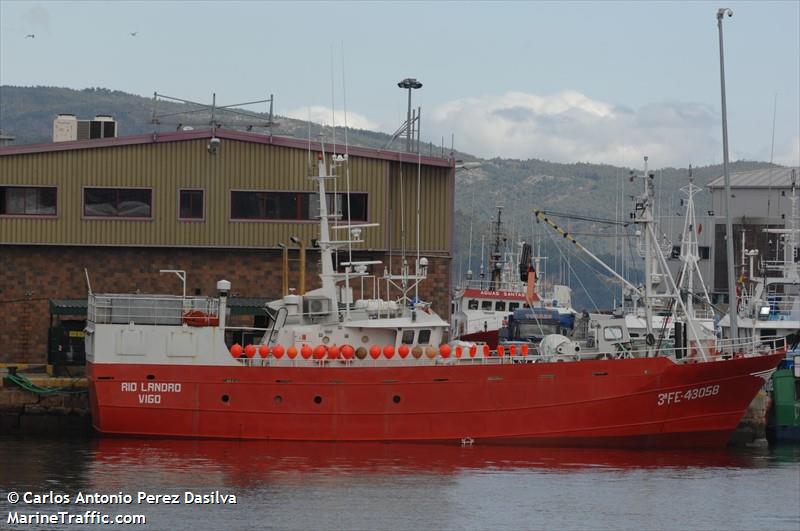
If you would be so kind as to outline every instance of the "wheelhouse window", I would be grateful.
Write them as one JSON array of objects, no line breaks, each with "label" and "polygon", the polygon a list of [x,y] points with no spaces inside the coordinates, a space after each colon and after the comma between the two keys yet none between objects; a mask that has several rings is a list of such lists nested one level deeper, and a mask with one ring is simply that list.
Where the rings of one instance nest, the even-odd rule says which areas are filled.
[{"label": "wheelhouse window", "polygon": [[478,308],[478,300],[476,299],[470,299],[468,302],[468,309],[471,310],[477,310]]},{"label": "wheelhouse window", "polygon": [[0,186],[0,215],[17,216],[56,216],[57,189],[53,187]]},{"label": "wheelhouse window", "polygon": [[495,311],[505,311],[506,307],[506,302],[504,301],[496,301],[495,304]]},{"label": "wheelhouse window", "polygon": [[204,190],[183,189],[179,191],[179,219],[186,220],[202,220],[204,216]]},{"label": "wheelhouse window", "polygon": [[413,344],[414,338],[414,330],[404,330],[402,336],[401,342],[408,345]]},{"label": "wheelhouse window", "polygon": [[520,306],[518,302],[511,302],[510,301],[508,310],[511,312],[512,312],[520,307],[518,306]]},{"label": "wheelhouse window", "polygon": [[484,310],[491,311],[492,309],[492,301],[490,300],[483,300],[485,301],[481,301],[481,309]]},{"label": "wheelhouse window", "polygon": [[430,343],[431,333],[431,329],[423,329],[419,331],[417,343],[421,345],[426,345]]},{"label": "wheelhouse window", "polygon": [[[244,220],[267,220],[304,221],[317,219],[319,215],[319,205],[318,194],[306,192],[235,191],[231,191],[231,219]],[[356,193],[349,196],[338,194],[326,194],[329,213],[338,214],[340,219],[346,220],[349,206],[351,219],[355,221],[367,221],[367,193]]]},{"label": "wheelhouse window", "polygon": [[84,188],[84,216],[89,217],[122,218],[152,218],[152,189],[126,188]]}]

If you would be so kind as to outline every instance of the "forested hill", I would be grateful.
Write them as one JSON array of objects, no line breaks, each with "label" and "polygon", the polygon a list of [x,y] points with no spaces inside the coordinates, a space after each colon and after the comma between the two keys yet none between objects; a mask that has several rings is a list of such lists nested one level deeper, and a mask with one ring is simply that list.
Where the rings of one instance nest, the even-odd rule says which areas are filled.
[{"label": "forested hill", "polygon": [[[453,272],[465,271],[469,261],[467,257],[472,229],[472,267],[477,271],[480,260],[480,236],[488,234],[489,224],[497,206],[502,206],[508,229],[527,241],[536,237],[532,213],[534,208],[577,213],[585,217],[616,219],[625,217],[630,207],[630,196],[640,193],[640,183],[632,183],[627,179],[630,169],[608,165],[580,162],[565,164],[533,159],[524,160],[494,158],[480,161],[479,168],[457,171],[455,238]],[[121,135],[141,134],[152,131],[153,98],[102,88],[90,88],[81,90],[53,87],[19,87],[0,85],[0,129],[16,137],[15,145],[51,142],[53,119],[60,113],[72,113],[84,120],[99,114],[112,115],[118,122]],[[679,188],[688,182],[688,168],[664,168],[657,171],[659,202],[662,214],[681,214]],[[590,278],[583,278],[588,294],[574,281],[577,307],[592,307],[590,295],[597,305],[609,306],[611,301],[608,279],[601,277],[600,282]],[[281,116],[277,98],[275,134],[307,138],[310,130],[307,122]],[[383,148],[391,137],[384,133],[350,129],[347,135],[352,145]],[[611,240],[607,238],[588,238],[584,244],[613,263]],[[721,174],[721,165],[693,169],[695,185],[703,186]],[[159,102],[159,113],[178,113],[197,109],[192,105]],[[738,161],[731,165],[731,172],[767,167],[769,163]],[[226,115],[223,121],[225,127],[244,127],[250,120],[234,115]],[[190,115],[170,117],[176,123],[196,123],[203,118],[201,112]],[[576,231],[590,233],[599,229],[586,222],[576,221],[569,226]],[[311,123],[312,138],[322,133],[331,138],[331,128]],[[424,143],[422,150],[424,154],[442,155],[442,147]],[[697,212],[705,212],[709,203],[708,193],[698,196]],[[580,259],[572,262],[578,276],[589,275]],[[473,155],[457,152],[454,157],[467,161],[479,161]],[[551,266],[561,251],[549,246],[544,250],[551,255]],[[175,124],[161,124],[161,130],[175,129]],[[337,128],[337,139],[343,139],[343,131]],[[392,147],[399,149],[402,142],[396,142]],[[610,228],[600,228],[607,234]]]}]

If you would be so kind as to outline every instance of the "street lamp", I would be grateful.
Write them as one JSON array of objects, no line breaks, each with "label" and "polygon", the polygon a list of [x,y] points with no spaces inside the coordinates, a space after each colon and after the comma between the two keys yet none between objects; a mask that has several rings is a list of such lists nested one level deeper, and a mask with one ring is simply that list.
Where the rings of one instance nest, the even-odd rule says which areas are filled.
[{"label": "street lamp", "polygon": [[723,147],[723,169],[725,189],[726,236],[727,274],[729,308],[731,339],[735,341],[738,337],[737,308],[734,268],[734,246],[732,230],[732,223],[730,209],[730,198],[731,194],[729,170],[727,123],[726,98],[724,68],[723,37],[722,21],[725,15],[732,17],[734,12],[728,8],[719,8],[716,15],[718,25],[720,60],[721,100]]},{"label": "street lamp", "polygon": [[412,89],[419,89],[424,85],[415,78],[406,78],[398,82],[398,88],[408,89],[408,105],[406,126],[407,146],[406,145],[407,152],[411,152],[411,93]]},{"label": "street lamp", "polygon": [[305,291],[305,278],[306,250],[303,240],[296,236],[291,236],[290,241],[296,245],[298,245],[300,249],[300,270],[299,291],[299,295],[304,295]]}]

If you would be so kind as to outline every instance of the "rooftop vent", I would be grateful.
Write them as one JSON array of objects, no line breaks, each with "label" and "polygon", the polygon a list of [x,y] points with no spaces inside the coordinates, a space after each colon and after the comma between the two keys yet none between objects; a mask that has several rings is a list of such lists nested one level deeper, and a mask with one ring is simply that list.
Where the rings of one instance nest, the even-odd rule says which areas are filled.
[{"label": "rooftop vent", "polygon": [[118,131],[117,122],[109,115],[96,115],[93,120],[78,120],[74,114],[63,113],[58,115],[54,121],[53,130],[53,142],[59,142],[81,140],[87,140],[103,138],[112,138],[118,136]]}]

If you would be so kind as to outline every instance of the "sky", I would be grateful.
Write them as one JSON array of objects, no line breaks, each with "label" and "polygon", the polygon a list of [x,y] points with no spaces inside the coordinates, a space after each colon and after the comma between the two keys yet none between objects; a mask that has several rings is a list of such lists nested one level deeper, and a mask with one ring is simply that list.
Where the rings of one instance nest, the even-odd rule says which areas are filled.
[{"label": "sky", "polygon": [[102,87],[151,97],[154,92],[209,103],[214,92],[220,105],[247,102],[275,95],[276,114],[344,125],[393,133],[406,118],[407,93],[396,86],[402,78],[417,77],[424,85],[412,93],[412,104],[422,108],[422,140],[445,145],[479,156],[639,166],[644,155],[650,156],[650,168],[714,164],[722,162],[719,43],[716,8],[730,7],[735,15],[723,21],[730,158],[800,165],[800,0],[745,2],[457,2],[156,2],[47,2],[0,0],[0,84],[22,86]]}]

